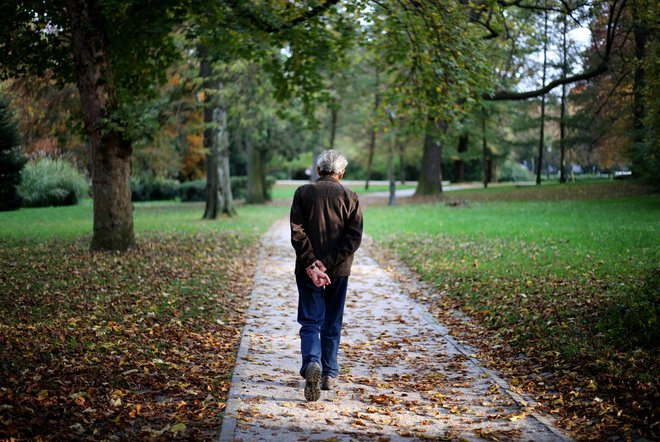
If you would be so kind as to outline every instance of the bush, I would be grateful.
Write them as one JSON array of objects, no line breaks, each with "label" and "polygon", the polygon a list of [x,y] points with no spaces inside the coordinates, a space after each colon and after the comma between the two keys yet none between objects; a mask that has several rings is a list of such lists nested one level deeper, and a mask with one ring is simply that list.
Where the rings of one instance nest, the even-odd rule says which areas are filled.
[{"label": "bush", "polygon": [[33,162],[28,163],[22,171],[20,184],[18,188],[18,192],[25,207],[39,207],[73,205],[77,204],[89,191],[89,185],[85,176],[69,163],[60,159],[41,158]]},{"label": "bush", "polygon": [[132,177],[131,180],[132,201],[154,201],[171,200],[175,198],[179,195],[181,184],[177,180],[161,178],[153,178],[149,177],[143,178],[136,178]]},{"label": "bush", "polygon": [[[202,179],[184,183],[180,186],[179,195],[182,202],[205,201],[206,197],[206,179]],[[232,176],[231,178],[232,194],[233,198],[238,199],[245,199],[247,191],[247,176]],[[266,178],[266,188],[267,200],[271,200],[272,189],[277,179],[271,175]]]},{"label": "bush", "polygon": [[0,100],[0,211],[13,210],[20,208],[21,200],[17,190],[20,183],[20,175],[26,161],[20,154],[17,149],[19,142],[19,134],[16,125],[12,120],[6,103]]},{"label": "bush", "polygon": [[182,202],[194,202],[205,201],[206,195],[206,179],[197,179],[199,180],[190,181],[182,183],[179,189],[179,196]]},{"label": "bush", "polygon": [[499,174],[498,181],[504,182],[534,181],[534,175],[523,165],[511,160],[505,160],[499,168]]},{"label": "bush", "polygon": [[[245,199],[247,195],[247,176],[232,176],[231,178],[232,194],[235,199]],[[277,179],[273,176],[267,176],[265,182],[265,186],[266,200],[269,201],[272,199],[272,189]]]}]

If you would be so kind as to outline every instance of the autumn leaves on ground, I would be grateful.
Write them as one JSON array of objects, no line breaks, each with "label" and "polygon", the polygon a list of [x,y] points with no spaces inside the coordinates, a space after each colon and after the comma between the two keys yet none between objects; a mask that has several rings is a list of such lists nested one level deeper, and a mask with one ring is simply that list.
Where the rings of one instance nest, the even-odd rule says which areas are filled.
[{"label": "autumn leaves on ground", "polygon": [[[89,208],[33,209],[1,214],[0,252],[0,438],[91,439],[215,439],[218,434],[256,260],[257,239],[275,219],[286,215],[286,203],[282,205],[240,209],[238,220],[200,221],[200,207],[186,204],[140,205],[135,209],[138,246],[125,255],[89,252],[89,226],[82,221],[77,235],[69,227],[91,215]],[[560,419],[559,424],[579,439],[657,437],[658,369],[658,196],[621,196],[619,186],[609,186],[617,199],[572,201],[568,195],[607,195],[603,187],[575,187],[572,193],[545,185],[532,196],[510,198],[511,193],[452,193],[459,206],[438,202],[389,208],[370,204],[366,211],[367,231],[394,256],[404,259],[429,285],[430,291],[411,293],[452,329],[452,333],[481,349],[479,356],[488,365],[501,371],[513,386],[533,395],[546,410]],[[471,316],[471,323],[450,314],[455,308]],[[50,220],[49,231],[26,228]],[[546,197],[554,202],[525,201]]]},{"label": "autumn leaves on ground", "polygon": [[[145,205],[137,209],[138,246],[125,255],[89,252],[89,236],[73,241],[50,240],[39,243],[13,240],[0,243],[0,374],[0,437],[36,438],[40,436],[54,441],[80,438],[133,440],[174,438],[212,440],[218,433],[253,275],[257,234],[265,230],[274,219],[284,214],[280,211],[242,212],[242,230],[222,231],[226,220],[217,222],[219,233],[200,221],[200,205],[161,207]],[[154,216],[173,219],[207,231],[199,233],[148,233]],[[56,212],[72,209],[53,208],[28,211],[34,224]],[[19,211],[2,216],[20,216]],[[57,226],[51,226],[56,238]]]}]

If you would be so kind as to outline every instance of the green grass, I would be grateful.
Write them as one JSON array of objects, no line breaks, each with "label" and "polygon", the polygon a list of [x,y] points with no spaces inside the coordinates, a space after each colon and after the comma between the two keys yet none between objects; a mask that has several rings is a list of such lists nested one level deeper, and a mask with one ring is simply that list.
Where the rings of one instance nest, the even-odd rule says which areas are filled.
[{"label": "green grass", "polygon": [[[0,438],[64,440],[105,437],[135,440],[153,439],[152,429],[168,428],[173,416],[187,428],[179,434],[166,433],[159,438],[215,439],[228,390],[257,258],[255,240],[277,219],[287,214],[284,206],[238,206],[238,216],[202,222],[203,204],[166,202],[135,204],[136,246],[125,253],[98,253],[89,250],[92,227],[92,203],[88,200],[77,206],[0,212],[0,341],[3,347],[0,357]],[[121,400],[121,407],[108,406],[108,399]],[[194,407],[181,407],[181,403],[200,404]],[[140,425],[133,425],[133,418],[139,419]]]},{"label": "green grass", "polygon": [[[272,200],[292,200],[295,191],[300,185],[293,185],[277,184],[273,187],[272,194]],[[385,192],[389,190],[389,185],[370,185],[369,190],[364,190],[364,182],[356,185],[350,185],[346,186],[360,195],[365,195],[376,192]],[[408,185],[401,185],[397,183],[397,190],[414,188],[416,186]]]},{"label": "green grass", "polygon": [[[538,393],[554,400],[563,397],[565,413],[585,416],[584,423],[598,415],[597,404],[605,397],[610,411],[601,421],[622,429],[625,422],[653,422],[653,404],[658,400],[660,325],[660,197],[656,195],[604,199],[605,192],[620,189],[579,184],[578,192],[600,198],[568,200],[557,198],[568,189],[549,185],[519,193],[520,189],[490,189],[447,193],[446,200],[463,201],[457,207],[440,202],[385,207],[369,206],[365,213],[365,230],[382,246],[393,253],[435,288],[435,293],[413,294],[444,322],[452,322],[451,309],[460,309],[485,326],[488,332],[475,338],[477,344],[500,345],[487,358],[498,361],[498,369],[510,370],[518,352],[526,354],[536,365],[524,367],[514,374],[535,383],[534,372],[551,371],[560,379],[551,387],[560,391],[560,396],[550,396],[544,388]],[[597,389],[583,390],[586,379],[595,379]],[[591,426],[580,424],[581,432],[599,434]],[[593,410],[585,412],[586,404],[593,404]],[[538,201],[545,195],[555,200]],[[493,198],[503,195],[503,201]]]},{"label": "green grass", "polygon": [[[658,258],[660,243],[660,200],[656,195],[636,198],[605,200],[528,201],[494,202],[475,202],[456,208],[439,203],[427,205],[406,205],[394,207],[370,207],[365,218],[365,230],[376,238],[405,237],[411,233],[428,237],[440,235],[466,240],[497,241],[503,249],[495,252],[499,259],[485,259],[489,266],[504,268],[510,263],[525,264],[525,270],[534,272],[549,271],[561,272],[566,266],[579,266],[586,263],[604,272],[611,272],[620,269],[624,271],[634,271]],[[530,261],[528,253],[515,253],[526,244],[534,247],[534,259]],[[514,250],[505,250],[509,242],[517,244]]]},{"label": "green grass", "polygon": [[[180,203],[173,201],[169,202],[156,202],[134,203],[134,222],[137,238],[148,232],[183,233],[237,231],[250,234],[253,238],[264,232],[277,219],[287,214],[286,209],[278,206],[238,206],[238,217],[221,217],[217,220],[211,221],[202,220],[204,209],[203,203]],[[54,239],[70,241],[85,237],[91,237],[93,218],[92,200],[84,200],[81,204],[76,206],[23,209],[11,212],[0,212],[0,240],[26,242],[39,242]]]},{"label": "green grass", "polygon": [[[365,210],[365,231],[431,283],[442,296],[422,293],[415,295],[443,320],[452,321],[447,312],[460,308],[485,326],[489,334],[478,337],[487,342],[501,342],[499,353],[506,367],[522,351],[538,364],[526,371],[530,377],[539,371],[578,374],[548,387],[560,391],[566,412],[582,415],[579,408],[596,396],[611,405],[612,415],[648,417],[657,398],[659,325],[660,199],[657,195],[609,198],[634,193],[635,186],[608,182],[447,192],[445,199],[460,202],[455,208],[440,202],[389,207],[370,205]],[[23,377],[37,367],[45,374],[73,360],[82,362],[94,379],[107,379],[113,387],[101,385],[86,397],[85,405],[99,410],[97,418],[105,435],[120,430],[114,421],[118,414],[102,416],[103,402],[115,389],[130,390],[122,374],[128,367],[139,366],[141,379],[135,384],[155,392],[150,426],[161,429],[165,424],[159,420],[165,410],[156,397],[165,384],[149,387],[153,358],[177,362],[182,380],[191,374],[172,349],[200,358],[200,363],[216,364],[194,385],[202,391],[211,381],[230,374],[233,347],[226,347],[224,363],[213,359],[219,344],[209,337],[224,341],[237,336],[234,322],[246,304],[250,276],[243,269],[254,267],[254,242],[275,220],[286,215],[296,186],[276,186],[274,197],[280,204],[238,207],[238,216],[203,222],[203,204],[169,202],[135,203],[134,221],[139,246],[125,255],[92,253],[87,245],[92,233],[92,204],[89,199],[77,206],[31,209],[0,213],[0,339],[12,347],[0,360],[1,371],[12,372],[9,392],[20,394],[26,405],[14,420],[36,430],[23,436],[36,437],[44,426],[34,416],[65,416],[57,426],[64,436],[75,421],[66,416],[74,396],[90,386],[76,384],[79,378],[67,378],[71,386],[56,391],[63,374],[57,369],[33,386],[33,380]],[[598,390],[573,395],[587,378],[596,380]],[[204,420],[212,433],[218,424],[210,418]],[[194,349],[201,341],[207,346],[202,353]],[[386,186],[372,186],[371,192],[388,190]],[[53,389],[46,401],[39,393]],[[117,366],[117,353],[127,362]],[[0,426],[0,437],[9,433]],[[569,397],[582,404],[572,406]],[[364,195],[363,185],[354,189]]]}]

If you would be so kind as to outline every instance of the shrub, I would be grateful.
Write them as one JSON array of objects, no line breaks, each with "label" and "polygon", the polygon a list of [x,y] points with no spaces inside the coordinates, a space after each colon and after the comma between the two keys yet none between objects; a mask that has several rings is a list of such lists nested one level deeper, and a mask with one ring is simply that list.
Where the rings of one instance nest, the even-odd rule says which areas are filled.
[{"label": "shrub", "polygon": [[16,125],[12,120],[6,103],[0,100],[0,211],[12,210],[19,209],[21,201],[18,192],[18,186],[20,182],[20,174],[26,162],[17,149],[19,142],[19,134]]},{"label": "shrub", "polygon": [[[245,199],[247,195],[247,176],[232,176],[231,178],[232,194],[235,199]],[[265,181],[265,186],[266,200],[269,201],[271,200],[272,190],[277,178],[268,175]]]},{"label": "shrub", "polygon": [[21,174],[21,179],[18,192],[25,207],[38,207],[72,205],[77,204],[83,196],[87,195],[89,191],[89,185],[84,175],[68,162],[60,159],[41,158],[26,165]]},{"label": "shrub", "polygon": [[199,179],[198,180],[190,181],[182,183],[179,190],[179,195],[182,202],[192,202],[205,201],[206,189],[206,179]]},{"label": "shrub", "polygon": [[137,178],[132,177],[131,181],[132,201],[144,201],[171,200],[175,198],[179,195],[179,191],[181,184],[176,180],[171,179],[147,177]]},{"label": "shrub", "polygon": [[508,159],[503,162],[499,168],[499,174],[498,181],[504,182],[511,181],[515,182],[524,181],[533,181],[534,177],[532,173],[523,165]]},{"label": "shrub", "polygon": [[[206,197],[206,180],[203,179],[183,183],[180,188],[179,195],[182,201],[186,202],[199,201],[205,201]],[[231,176],[232,196],[236,199],[243,199],[246,197],[247,185],[247,176]],[[266,188],[267,200],[271,200],[272,189],[277,179],[271,175],[266,178]]]}]

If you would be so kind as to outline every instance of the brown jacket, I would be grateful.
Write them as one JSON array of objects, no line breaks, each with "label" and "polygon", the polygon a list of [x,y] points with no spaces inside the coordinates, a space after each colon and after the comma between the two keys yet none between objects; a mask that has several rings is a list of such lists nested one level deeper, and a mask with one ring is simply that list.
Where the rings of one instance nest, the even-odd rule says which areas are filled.
[{"label": "brown jacket", "polygon": [[297,189],[294,196],[290,214],[291,232],[291,241],[296,253],[296,273],[304,274],[306,268],[318,259],[325,265],[329,276],[349,276],[354,254],[361,242],[363,227],[363,218],[357,194],[341,185],[337,179],[331,176],[322,176],[316,182],[304,185]]}]

